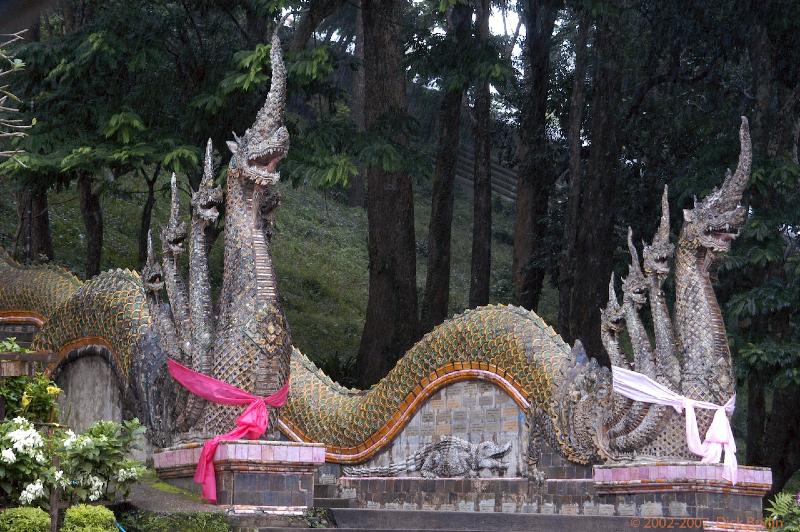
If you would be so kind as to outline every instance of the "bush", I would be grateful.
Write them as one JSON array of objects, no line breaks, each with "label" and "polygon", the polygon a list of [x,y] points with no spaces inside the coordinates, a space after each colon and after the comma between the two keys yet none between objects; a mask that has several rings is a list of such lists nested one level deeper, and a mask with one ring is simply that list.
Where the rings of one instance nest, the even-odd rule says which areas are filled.
[{"label": "bush", "polygon": [[68,508],[65,516],[64,525],[61,530],[63,532],[113,532],[117,531],[116,522],[113,512],[102,506],[91,506],[81,504]]},{"label": "bush", "polygon": [[49,532],[51,522],[50,517],[46,512],[39,508],[27,507],[10,508],[4,511],[0,515],[0,532]]},{"label": "bush", "polygon": [[123,514],[120,518],[120,523],[127,532],[229,532],[230,528],[222,514],[209,512],[187,513],[179,513],[167,515],[137,510]]}]

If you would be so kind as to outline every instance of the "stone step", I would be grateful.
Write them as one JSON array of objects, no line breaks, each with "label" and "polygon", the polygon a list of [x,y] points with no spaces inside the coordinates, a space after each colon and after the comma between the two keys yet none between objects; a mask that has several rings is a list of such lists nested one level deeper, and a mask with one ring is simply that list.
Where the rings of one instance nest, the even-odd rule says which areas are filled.
[{"label": "stone step", "polygon": [[338,484],[314,484],[314,492],[315,498],[333,498],[338,497]]},{"label": "stone step", "polygon": [[435,511],[417,511],[332,508],[333,517],[340,529],[373,530],[430,530],[487,531],[510,532],[514,531],[537,532],[567,531],[574,532],[621,532],[644,531],[665,531],[680,528],[687,530],[702,531],[702,525],[699,519],[642,518],[638,517],[530,514],[517,514]]},{"label": "stone step", "polygon": [[[367,529],[359,528],[278,528],[269,527],[263,528],[241,530],[233,529],[233,532],[303,532],[307,531],[312,532],[328,531],[345,532],[363,532]],[[410,529],[368,529],[372,532],[419,532],[419,529],[416,528]],[[441,529],[436,532],[463,532],[463,531],[456,529]]]},{"label": "stone step", "polygon": [[353,508],[355,501],[354,499],[335,497],[314,497],[314,508]]}]

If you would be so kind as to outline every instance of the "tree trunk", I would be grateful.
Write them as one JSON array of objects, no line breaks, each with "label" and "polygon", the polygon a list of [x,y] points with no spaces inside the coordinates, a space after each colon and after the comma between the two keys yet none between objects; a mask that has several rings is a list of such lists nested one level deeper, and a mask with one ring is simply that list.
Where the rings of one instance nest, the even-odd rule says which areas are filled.
[{"label": "tree trunk", "polygon": [[552,32],[560,3],[552,0],[526,0],[521,5],[521,15],[524,19],[527,32],[523,53],[525,76],[525,95],[519,131],[520,141],[518,152],[519,162],[512,267],[512,276],[517,304],[529,309],[535,309],[538,303],[545,271],[535,264],[537,250],[541,249],[541,240],[546,227],[544,221],[548,207],[550,194],[557,175],[547,155],[546,111],[549,82],[549,62]]},{"label": "tree trunk", "polygon": [[155,186],[160,170],[160,165],[157,165],[151,178],[144,177],[148,188],[146,201],[142,212],[139,235],[138,236],[138,263],[140,271],[146,262],[147,256],[147,240],[151,225],[153,209],[156,201],[155,194]]},{"label": "tree trunk", "polygon": [[574,256],[580,257],[580,261],[575,261],[571,274],[572,284],[569,288],[572,293],[566,295],[572,302],[565,320],[569,334],[563,338],[570,343],[580,338],[588,353],[606,364],[610,363],[600,341],[600,308],[604,306],[607,296],[607,284],[613,265],[613,255],[615,247],[613,229],[618,149],[618,123],[616,119],[621,104],[618,59],[613,38],[614,29],[607,19],[598,24],[594,46],[597,59],[597,71],[594,77],[590,153],[577,218]]},{"label": "tree trunk", "polygon": [[746,464],[763,464],[763,456],[762,437],[766,420],[765,401],[765,389],[763,379],[758,371],[754,370],[750,370],[747,379],[747,415]]},{"label": "tree trunk", "polygon": [[92,190],[93,178],[88,175],[83,175],[78,178],[78,189],[81,214],[85,225],[87,247],[86,251],[85,274],[87,280],[100,273],[100,267],[103,239],[103,216],[99,195]]},{"label": "tree trunk", "polygon": [[344,4],[344,0],[313,0],[309,5],[309,9],[305,12],[294,30],[291,43],[288,49],[292,52],[298,52],[303,50],[314,32],[321,22],[327,17],[334,13],[340,6]]},{"label": "tree trunk", "polygon": [[[425,289],[421,310],[421,329],[423,333],[431,330],[447,317],[449,298],[451,247],[451,236],[453,209],[455,171],[459,145],[461,115],[464,87],[444,92],[440,106],[439,119],[439,137],[433,181],[431,215],[429,224],[427,268]],[[448,36],[458,45],[466,45],[470,32],[471,9],[466,4],[457,4],[450,10],[448,19]],[[453,62],[449,67],[452,73],[457,75],[458,59],[454,57]]]},{"label": "tree trunk", "polygon": [[14,254],[17,260],[24,263],[39,260],[44,257],[48,260],[52,260],[54,254],[49,222],[49,213],[47,195],[47,190],[32,186],[27,186],[16,193],[18,229],[15,244]]},{"label": "tree trunk", "polygon": [[781,491],[792,476],[800,467],[800,447],[798,443],[800,439],[800,409],[797,405],[797,399],[800,394],[800,387],[796,386],[774,389],[773,396],[773,405],[766,428],[764,442],[764,456],[767,463],[761,462],[772,470],[773,478],[771,494]]},{"label": "tree trunk", "polygon": [[[476,90],[474,114],[475,115],[474,134],[473,221],[469,307],[475,307],[489,303],[491,263],[491,226],[492,222],[491,201],[491,102],[490,83],[487,79],[479,81]],[[489,0],[480,0],[477,20],[479,45],[485,49],[489,39],[489,22],[491,5]]]},{"label": "tree trunk", "polygon": [[[354,54],[358,64],[356,69],[353,73],[353,84],[351,100],[352,117],[357,131],[362,133],[365,129],[364,106],[364,41],[362,0],[358,0],[355,23],[356,29]],[[365,186],[364,179],[365,173],[363,165],[359,165],[358,173],[350,179],[348,191],[348,205],[352,207],[365,207]]]},{"label": "tree trunk", "polygon": [[564,229],[563,247],[559,272],[559,303],[558,328],[563,337],[571,337],[568,317],[574,302],[571,297],[573,280],[571,276],[574,272],[576,258],[575,253],[575,244],[580,202],[581,201],[582,163],[581,157],[582,149],[582,140],[581,135],[585,101],[585,80],[588,57],[588,40],[590,25],[587,14],[583,14],[580,19],[575,46],[576,54],[573,87],[570,104],[568,137],[569,145],[569,185],[567,211]]},{"label": "tree trunk", "polygon": [[[417,340],[419,332],[412,181],[405,171],[385,171],[382,167],[370,166],[367,170],[367,191],[369,271],[369,291],[365,323],[358,355],[359,385],[368,386],[385,375],[398,357]],[[368,130],[388,114],[405,113],[406,106],[403,57],[402,18],[405,2],[398,0],[377,0],[364,3],[363,10],[365,46],[365,122]],[[404,142],[403,138],[396,138],[396,142]]]}]

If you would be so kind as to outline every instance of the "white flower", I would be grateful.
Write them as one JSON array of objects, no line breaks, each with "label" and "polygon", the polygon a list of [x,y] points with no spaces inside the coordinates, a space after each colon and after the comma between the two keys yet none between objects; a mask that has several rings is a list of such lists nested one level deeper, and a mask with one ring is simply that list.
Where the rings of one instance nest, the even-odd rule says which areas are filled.
[{"label": "white flower", "polygon": [[8,433],[7,436],[12,443],[13,448],[18,452],[32,457],[36,456],[37,452],[44,444],[42,437],[32,426],[28,428],[20,428]]},{"label": "white flower", "polygon": [[66,431],[67,436],[64,441],[63,443],[64,447],[68,449],[69,448],[74,444],[77,439],[77,437],[75,433],[70,429]]},{"label": "white flower", "polygon": [[89,488],[89,501],[96,501],[102,498],[105,488],[106,482],[96,476],[81,477],[81,484]]},{"label": "white flower", "polygon": [[30,423],[26,418],[19,416],[12,419],[13,422],[17,424],[21,425],[25,427],[30,427]]},{"label": "white flower", "polygon": [[67,488],[70,484],[69,480],[65,478],[63,470],[57,470],[54,475],[54,480],[57,485],[62,488]]},{"label": "white flower", "polygon": [[12,449],[3,449],[0,455],[0,459],[3,463],[12,464],[16,462],[16,456]]},{"label": "white flower", "polygon": [[37,463],[43,464],[46,462],[46,458],[44,454],[40,451],[38,451],[35,455],[34,459],[35,459]]},{"label": "white flower", "polygon": [[121,483],[131,480],[134,480],[138,478],[138,470],[134,467],[126,469],[119,469],[117,476],[117,481]]},{"label": "white flower", "polygon": [[35,500],[44,496],[44,488],[43,484],[41,480],[37,479],[36,481],[27,485],[20,496],[19,501],[24,505],[31,504]]}]

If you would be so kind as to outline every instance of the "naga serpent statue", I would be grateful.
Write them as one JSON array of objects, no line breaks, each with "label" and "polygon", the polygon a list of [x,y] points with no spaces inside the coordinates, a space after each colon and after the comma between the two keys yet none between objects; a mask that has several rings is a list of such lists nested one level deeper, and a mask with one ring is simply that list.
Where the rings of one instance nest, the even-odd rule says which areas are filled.
[{"label": "naga serpent statue", "polygon": [[[394,438],[428,397],[448,384],[465,380],[486,380],[504,389],[526,413],[529,430],[528,458],[531,471],[546,447],[575,463],[584,464],[639,455],[686,455],[680,418],[665,408],[636,403],[612,393],[611,372],[584,353],[578,341],[572,349],[537,314],[518,307],[499,305],[471,309],[441,324],[415,344],[384,379],[366,391],[348,389],[333,382],[294,346],[280,302],[271,253],[274,212],[278,204],[278,165],[289,149],[289,134],[283,123],[286,94],[286,72],[276,31],[271,47],[272,77],[269,93],[251,128],[228,144],[232,153],[224,195],[215,185],[211,143],[207,145],[203,180],[191,199],[191,224],[184,223],[174,177],[171,216],[161,233],[162,257],[158,262],[151,242],[143,275],[127,270],[109,270],[85,282],[55,266],[21,266],[0,250],[0,320],[33,323],[40,327],[32,347],[60,355],[46,370],[55,377],[76,358],[99,355],[109,364],[122,392],[124,415],[137,415],[150,429],[151,442],[160,446],[205,438],[232,429],[240,409],[208,403],[181,389],[166,373],[166,357],[259,396],[271,395],[290,378],[290,395],[285,407],[270,411],[270,438],[278,438],[278,430],[291,440],[325,443],[328,462],[354,464],[366,461]],[[716,191],[684,213],[685,222],[677,245],[675,317],[672,321],[662,289],[672,255],[666,202],[663,207],[661,227],[652,244],[644,248],[644,272],[635,257],[623,287],[625,298],[621,307],[613,295],[603,313],[602,337],[615,365],[628,365],[618,343],[624,323],[634,342],[634,368],[688,397],[724,403],[733,392],[730,357],[721,316],[709,278],[709,267],[716,257],[727,250],[746,214],[738,204],[750,170],[750,145],[746,122],[742,121],[740,166]],[[212,300],[205,229],[216,220],[223,200],[225,211],[223,283],[217,303]],[[648,296],[655,326],[655,349],[651,345],[639,315]],[[188,280],[183,278],[180,260],[188,245]],[[703,432],[710,419],[698,414]]]}]

